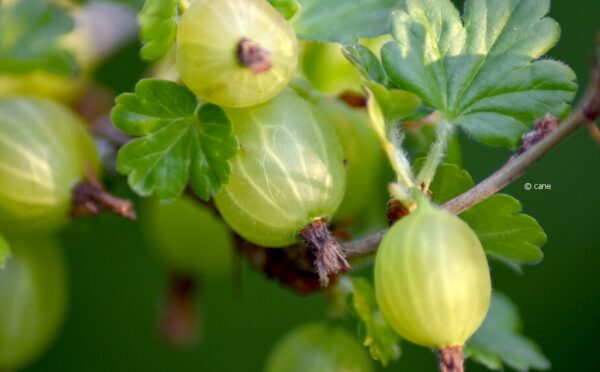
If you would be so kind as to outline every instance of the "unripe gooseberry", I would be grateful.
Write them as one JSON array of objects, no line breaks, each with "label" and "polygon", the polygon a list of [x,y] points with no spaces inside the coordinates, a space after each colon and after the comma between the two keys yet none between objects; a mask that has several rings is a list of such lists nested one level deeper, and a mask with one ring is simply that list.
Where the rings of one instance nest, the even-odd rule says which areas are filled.
[{"label": "unripe gooseberry", "polygon": [[0,371],[19,370],[39,357],[49,345],[59,330],[66,308],[67,288],[64,258],[60,249],[52,239],[44,238],[37,238],[26,240],[10,240],[12,254],[4,269],[0,269]]},{"label": "unripe gooseberry", "polygon": [[54,229],[67,221],[67,213],[71,205],[71,190],[85,176],[88,169],[95,170],[98,165],[98,154],[91,135],[87,132],[82,121],[65,107],[51,101],[31,98],[0,98],[0,228],[5,232],[16,232]]},{"label": "unripe gooseberry", "polygon": [[323,323],[309,323],[295,328],[280,340],[270,354],[265,371],[271,372],[373,372],[373,364],[366,351],[351,334],[342,328],[331,324]]},{"label": "unripe gooseberry", "polygon": [[176,47],[177,67],[183,82],[198,96],[206,101],[227,107],[244,107],[256,105],[268,101],[284,88],[295,72],[298,61],[298,51],[296,36],[290,24],[265,0],[197,0],[184,12],[178,27]]},{"label": "unripe gooseberry", "polygon": [[239,234],[254,244],[269,247],[282,247],[297,242],[300,231],[317,219],[328,219],[334,214],[344,195],[345,175],[342,150],[333,129],[319,123],[317,113],[309,103],[290,90],[284,90],[280,95],[265,104],[245,109],[226,109],[235,134],[239,140],[241,149],[232,162],[231,176],[224,188],[215,198],[217,208],[227,223]]},{"label": "unripe gooseberry", "polygon": [[386,320],[403,338],[420,345],[439,349],[460,346],[477,330],[483,321],[489,308],[491,293],[491,285],[489,269],[484,251],[476,235],[466,223],[456,216],[431,205],[429,201],[423,199],[416,211],[394,224],[386,234],[378,250],[375,267],[375,285],[377,301]]},{"label": "unripe gooseberry", "polygon": [[192,275],[199,273],[213,277],[222,277],[227,275],[231,268],[233,248],[233,240],[230,231],[223,222],[215,217],[214,213],[184,195],[170,204],[162,205],[157,201],[152,199],[145,200],[141,210],[140,221],[144,238],[166,265],[171,269],[183,274]]}]

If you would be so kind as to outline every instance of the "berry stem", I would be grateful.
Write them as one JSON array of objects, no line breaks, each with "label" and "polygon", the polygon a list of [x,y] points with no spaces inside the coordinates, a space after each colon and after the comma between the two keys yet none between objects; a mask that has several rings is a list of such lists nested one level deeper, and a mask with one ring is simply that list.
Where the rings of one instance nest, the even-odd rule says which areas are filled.
[{"label": "berry stem", "polygon": [[439,350],[439,366],[440,372],[464,372],[464,358],[461,346],[455,346],[444,348]]},{"label": "berry stem", "polygon": [[436,132],[437,138],[431,147],[427,157],[423,166],[417,177],[417,185],[425,192],[427,192],[432,181],[436,173],[438,167],[445,157],[447,148],[448,141],[453,132],[454,126],[445,119],[443,119],[438,123]]},{"label": "berry stem", "polygon": [[301,231],[301,236],[308,248],[312,251],[315,258],[314,265],[319,276],[319,281],[324,288],[329,284],[329,277],[336,274],[350,271],[351,267],[346,260],[339,243],[333,237],[328,229],[325,221],[321,219],[317,219]]},{"label": "berry stem", "polygon": [[255,74],[257,74],[268,71],[272,68],[272,62],[270,53],[258,44],[246,38],[242,38],[239,42],[237,50],[237,57],[241,65],[251,70]]}]

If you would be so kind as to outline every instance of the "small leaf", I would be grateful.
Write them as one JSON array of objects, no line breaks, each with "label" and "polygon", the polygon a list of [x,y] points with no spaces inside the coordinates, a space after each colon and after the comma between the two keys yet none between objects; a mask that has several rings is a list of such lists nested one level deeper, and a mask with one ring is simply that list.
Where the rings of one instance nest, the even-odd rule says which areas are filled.
[{"label": "small leaf", "polygon": [[73,20],[64,9],[49,2],[37,0],[19,0],[15,2],[4,3],[0,1],[0,72],[17,73],[26,73],[37,69],[41,69],[57,74],[67,75],[75,73],[76,63],[73,55],[61,46],[59,41],[61,37],[72,30],[74,26]]},{"label": "small leaf", "polygon": [[300,3],[296,0],[268,0],[270,4],[282,14],[288,20],[294,17],[300,7]]},{"label": "small leaf", "polygon": [[374,291],[370,282],[364,278],[352,278],[353,294],[351,300],[351,305],[354,312],[361,322],[359,324],[359,335],[363,341],[364,346],[368,346],[373,359],[378,360],[386,367],[390,362],[399,359],[401,352],[399,341],[399,337],[390,327],[384,319],[377,307]]},{"label": "small leaf", "polygon": [[142,59],[150,61],[155,60],[164,56],[171,48],[175,41],[177,28],[177,0],[147,0],[138,15],[138,21],[140,25],[140,38],[143,44],[140,52]]},{"label": "small leaf", "polygon": [[343,47],[342,51],[344,55],[358,70],[361,75],[366,79],[382,85],[387,85],[387,78],[384,70],[380,62],[372,51],[368,48],[360,44],[355,44]]},{"label": "small leaf", "polygon": [[577,88],[573,71],[562,63],[551,60],[539,60],[558,40],[560,32],[558,24],[553,20],[545,17],[549,10],[550,0],[466,0],[463,20],[450,0],[408,0],[405,9],[392,13],[392,33],[395,39],[382,48],[382,62],[389,79],[400,88],[417,94],[427,105],[440,111],[448,121],[459,126],[476,139],[488,145],[515,148],[519,143],[522,135],[529,130],[537,119],[548,113],[562,119],[568,112]]},{"label": "small leaf", "polygon": [[504,194],[498,194],[490,197],[464,212],[459,216],[468,223],[478,236],[488,255],[497,256],[508,260],[518,267],[523,263],[536,263],[543,259],[543,253],[539,247],[546,243],[547,237],[539,223],[531,216],[521,213],[522,208],[520,202],[512,196]]},{"label": "small leaf", "polygon": [[0,237],[0,269],[4,269],[7,260],[10,256],[10,247],[8,243],[1,234]]},{"label": "small leaf", "polygon": [[326,1],[320,0],[301,0],[301,8],[291,21],[299,39],[313,41],[334,42],[344,44],[354,43],[360,38],[370,38],[389,33],[389,16],[391,11],[403,4],[405,0],[330,0]]},{"label": "small leaf", "polygon": [[[522,264],[533,264],[539,262],[543,257],[543,253],[540,247],[545,244],[547,237],[539,223],[532,217],[521,212],[522,208],[520,202],[512,196],[505,194],[497,194],[489,197],[459,215],[473,230],[478,236],[487,255],[500,261],[519,271]],[[442,204],[468,190],[474,186],[471,176],[465,171],[455,165],[447,164],[441,164],[431,185],[432,199],[437,203]],[[416,162],[417,169],[420,162]]]},{"label": "small leaf", "polygon": [[227,181],[230,173],[230,160],[238,151],[238,142],[232,132],[230,123],[225,114],[219,107],[211,104],[201,104],[193,94],[185,87],[172,82],[153,79],[139,81],[134,93],[126,93],[117,97],[115,107],[112,112],[112,118],[116,127],[129,134],[140,136],[123,146],[119,152],[117,166],[120,173],[127,174],[130,187],[141,196],[155,195],[164,201],[173,200],[182,193],[189,180],[192,187],[199,197],[206,200],[221,190],[222,184]]},{"label": "small leaf", "polygon": [[550,363],[535,343],[521,334],[522,327],[520,318],[516,307],[506,295],[494,291],[489,312],[482,326],[468,342],[465,348],[465,355],[493,370],[502,370],[504,364],[518,371],[528,371],[532,369],[538,369],[545,370],[550,368]]}]

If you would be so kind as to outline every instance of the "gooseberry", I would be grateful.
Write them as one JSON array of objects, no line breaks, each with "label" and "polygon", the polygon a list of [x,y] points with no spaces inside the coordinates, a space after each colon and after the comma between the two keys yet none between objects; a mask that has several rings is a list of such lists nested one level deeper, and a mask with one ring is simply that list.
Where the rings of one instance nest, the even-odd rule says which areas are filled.
[{"label": "gooseberry", "polygon": [[298,327],[292,330],[280,340],[270,354],[265,371],[270,372],[353,372],[368,372],[373,371],[372,362],[364,349],[352,335],[342,328],[328,323],[309,323]]},{"label": "gooseberry", "polygon": [[422,197],[416,211],[396,222],[386,234],[378,250],[375,266],[375,285],[377,301],[385,318],[402,337],[419,345],[441,349],[461,346],[479,328],[485,317],[490,303],[491,285],[489,269],[484,251],[476,235],[467,224],[458,217],[434,206]]},{"label": "gooseberry", "polygon": [[28,240],[10,240],[12,254],[4,269],[0,271],[0,370],[17,370],[32,362],[47,348],[59,330],[65,312],[67,293],[66,276],[64,258],[59,246],[50,238],[37,238]]},{"label": "gooseberry", "polygon": [[268,101],[284,88],[295,72],[298,58],[297,41],[293,29],[281,15],[265,0],[221,0],[217,1],[205,0],[196,0],[185,12],[181,18],[178,28],[176,44],[176,53],[177,67],[182,80],[197,96],[209,102],[228,107],[244,107],[256,105]]},{"label": "gooseberry", "polygon": [[74,185],[84,177],[88,168],[95,170],[98,164],[98,156],[93,140],[78,117],[66,108],[51,101],[34,98],[13,98],[0,98],[0,228],[6,232],[40,229],[47,230],[55,228],[67,221],[67,214],[71,201],[71,192]]}]

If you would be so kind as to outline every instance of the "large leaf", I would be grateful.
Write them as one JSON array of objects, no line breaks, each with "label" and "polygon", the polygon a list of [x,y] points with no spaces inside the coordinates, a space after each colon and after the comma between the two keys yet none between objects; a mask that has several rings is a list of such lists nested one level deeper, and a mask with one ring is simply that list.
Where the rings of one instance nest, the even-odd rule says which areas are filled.
[{"label": "large leaf", "polygon": [[10,255],[10,247],[7,241],[0,235],[0,269],[3,269],[6,263],[6,262]]},{"label": "large leaf", "polygon": [[494,146],[517,147],[522,135],[529,130],[537,119],[548,113],[560,118],[567,114],[576,91],[575,76],[569,67],[555,60],[539,60],[558,40],[560,33],[558,24],[553,20],[545,17],[549,10],[550,0],[466,0],[463,20],[450,0],[407,0],[405,8],[392,14],[392,33],[395,39],[382,48],[382,62],[389,78],[396,86],[419,95],[426,104],[442,112],[446,120],[461,127],[472,136],[483,143]]},{"label": "large leaf", "polygon": [[134,191],[143,196],[154,194],[161,200],[169,201],[180,195],[189,181],[192,187],[199,197],[206,200],[220,191],[223,183],[227,181],[230,173],[230,160],[238,151],[238,142],[231,130],[231,125],[224,112],[217,106],[210,104],[202,104],[187,88],[172,82],[153,79],[139,81],[134,92],[122,94],[116,100],[116,105],[112,112],[112,118],[116,127],[127,133],[141,137],[128,142],[119,152],[117,165],[120,172],[128,175],[129,184]]},{"label": "large leaf", "polygon": [[[544,257],[540,247],[546,243],[547,238],[542,228],[534,218],[521,212],[522,208],[520,202],[512,196],[504,194],[497,194],[489,197],[459,215],[473,230],[478,236],[486,253],[491,257],[499,260],[518,270],[523,263],[532,264],[538,262]],[[430,187],[433,201],[441,204],[457,196],[474,186],[471,176],[467,172],[452,164],[441,164]],[[419,162],[416,163],[418,170]]]},{"label": "large leaf", "polygon": [[60,37],[73,30],[74,23],[65,10],[46,1],[34,0],[18,0],[14,2],[5,3],[0,0],[0,72],[7,73],[26,73],[39,68],[53,73],[66,75],[74,72],[76,68],[76,63],[72,54],[62,47],[59,42]]},{"label": "large leaf", "polygon": [[143,44],[140,53],[142,58],[146,60],[155,60],[164,56],[171,48],[176,38],[177,22],[177,0],[146,0],[144,6],[138,15],[138,21],[140,25],[140,38]]},{"label": "large leaf", "polygon": [[528,371],[532,369],[550,369],[550,363],[535,343],[521,334],[522,324],[516,306],[503,294],[495,292],[492,297],[490,309],[482,326],[468,342],[465,348],[465,354],[489,368],[495,370],[503,370],[504,364],[518,371]]},{"label": "large leaf", "polygon": [[366,38],[378,36],[389,32],[389,16],[392,10],[396,9],[403,4],[405,0],[326,0],[300,0],[301,6],[291,22],[299,38],[303,40],[330,42],[345,44],[355,43],[360,37]]},{"label": "large leaf", "polygon": [[370,282],[364,278],[353,278],[352,281],[353,290],[351,300],[351,305],[353,312],[360,320],[359,327],[359,333],[364,345],[369,347],[370,353],[373,358],[380,361],[385,367],[391,361],[397,360],[401,354],[399,342],[399,337],[391,328],[387,323],[378,309],[373,288]]}]

